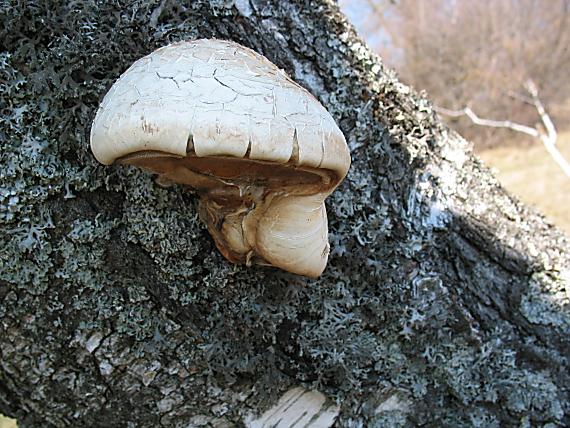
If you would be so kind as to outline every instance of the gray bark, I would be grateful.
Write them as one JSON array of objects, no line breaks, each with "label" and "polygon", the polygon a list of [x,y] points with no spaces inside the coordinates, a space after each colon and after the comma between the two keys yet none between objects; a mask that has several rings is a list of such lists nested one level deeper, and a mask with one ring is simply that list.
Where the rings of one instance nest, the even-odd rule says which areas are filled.
[{"label": "gray bark", "polygon": [[[569,426],[570,244],[557,228],[507,194],[457,134],[440,125],[428,101],[401,83],[361,42],[336,7],[328,1],[219,0],[207,2],[150,1],[146,2],[3,2],[0,14],[0,142],[0,412],[18,418],[20,427],[73,426],[240,426],[248,415],[262,414],[285,390],[299,385],[318,390],[340,405],[339,427],[382,426]],[[162,189],[151,176],[133,168],[99,166],[89,151],[88,132],[98,104],[114,80],[135,60],[168,42],[201,37],[232,39],[265,55],[321,100],[336,119],[349,142],[354,163],[344,184],[327,200],[332,252],[325,274],[315,281],[271,269],[232,266],[220,255],[197,216],[195,195],[181,187]]]}]

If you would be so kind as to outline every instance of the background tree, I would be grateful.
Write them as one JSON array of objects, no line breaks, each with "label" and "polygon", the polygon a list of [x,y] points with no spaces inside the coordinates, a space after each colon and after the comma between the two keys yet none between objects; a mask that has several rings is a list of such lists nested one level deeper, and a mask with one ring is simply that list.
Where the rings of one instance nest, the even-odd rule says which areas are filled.
[{"label": "background tree", "polygon": [[[456,110],[469,106],[480,116],[500,120],[507,120],[532,126],[540,120],[533,106],[521,101],[526,98],[525,82],[530,79],[537,83],[541,98],[559,128],[563,129],[569,125],[570,109],[570,82],[567,71],[570,67],[570,2],[566,0],[541,1],[535,0],[497,0],[490,3],[464,0],[346,0],[342,3],[357,16],[362,8],[367,8],[371,13],[363,14],[361,25],[367,37],[390,65],[395,66],[404,81],[428,92],[438,106]],[[467,117],[453,122],[462,135],[474,140],[482,146],[495,144],[509,137],[508,131],[500,131],[473,126]]]},{"label": "background tree", "polygon": [[[570,424],[569,315],[570,252],[566,236],[505,193],[471,153],[466,141],[440,124],[429,102],[404,85],[366,48],[334,4],[328,1],[249,1],[163,2],[4,2],[0,14],[0,226],[0,412],[17,417],[21,427],[72,426],[240,426],[276,401],[285,390],[299,385],[320,391],[341,406],[336,426],[517,426]],[[230,38],[266,55],[321,100],[337,120],[350,145],[354,164],[341,188],[327,200],[332,251],[328,268],[319,280],[311,280],[271,269],[232,266],[220,255],[197,217],[195,196],[181,187],[164,189],[139,169],[99,166],[88,149],[88,132],[99,102],[114,80],[135,60],[168,42],[199,37]]]}]

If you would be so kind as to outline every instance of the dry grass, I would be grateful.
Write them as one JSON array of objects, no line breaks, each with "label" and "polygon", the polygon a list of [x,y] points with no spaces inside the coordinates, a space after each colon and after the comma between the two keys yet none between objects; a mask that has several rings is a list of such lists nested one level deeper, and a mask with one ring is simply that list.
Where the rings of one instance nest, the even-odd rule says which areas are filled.
[{"label": "dry grass", "polygon": [[[570,178],[566,177],[545,150],[541,143],[537,142],[533,145],[520,147],[514,146],[483,150],[477,154],[485,161],[485,163],[496,170],[496,175],[501,183],[513,194],[526,203],[536,207],[554,223],[570,234]],[[559,135],[558,145],[559,149],[568,160],[570,160],[570,132],[566,132]]]},{"label": "dry grass", "polygon": [[5,417],[1,415],[0,416],[0,428],[17,428],[16,420]]}]

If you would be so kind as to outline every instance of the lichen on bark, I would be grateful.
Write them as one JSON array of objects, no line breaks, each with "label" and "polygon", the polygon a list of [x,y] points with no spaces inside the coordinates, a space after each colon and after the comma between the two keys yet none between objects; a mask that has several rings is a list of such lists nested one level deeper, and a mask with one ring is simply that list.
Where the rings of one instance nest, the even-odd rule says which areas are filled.
[{"label": "lichen on bark", "polygon": [[[261,412],[290,386],[314,387],[341,405],[337,426],[403,426],[425,424],[441,426],[538,426],[570,424],[569,392],[569,240],[544,219],[509,196],[470,151],[468,143],[439,123],[428,100],[403,84],[363,45],[336,7],[328,1],[252,1],[164,2],[4,2],[0,15],[0,144],[0,412],[17,417],[21,426],[162,426],[240,425],[248,415]],[[327,201],[332,252],[328,268],[318,281],[271,270],[230,265],[219,255],[197,215],[196,196],[183,187],[161,188],[147,174],[129,167],[101,168],[89,152],[88,132],[98,104],[111,84],[133,61],[170,42],[201,37],[232,39],[265,55],[316,96],[337,120],[351,147],[353,164],[345,182]]]}]

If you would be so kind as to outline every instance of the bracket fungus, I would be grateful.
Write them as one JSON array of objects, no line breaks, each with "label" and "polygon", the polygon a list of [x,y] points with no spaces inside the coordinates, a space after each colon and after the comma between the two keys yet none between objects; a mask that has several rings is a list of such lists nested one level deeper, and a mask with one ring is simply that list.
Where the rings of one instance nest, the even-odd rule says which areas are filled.
[{"label": "bracket fungus", "polygon": [[161,180],[192,186],[200,195],[200,214],[221,253],[229,260],[236,263],[271,265],[300,275],[319,277],[326,265],[329,251],[327,219],[324,200],[345,177],[350,165],[350,156],[344,137],[332,117],[314,97],[263,56],[234,42],[217,40],[197,40],[175,43],[161,48],[135,62],[114,84],[104,98],[94,120],[91,131],[91,148],[98,161],[104,164],[132,164],[157,174]]}]

